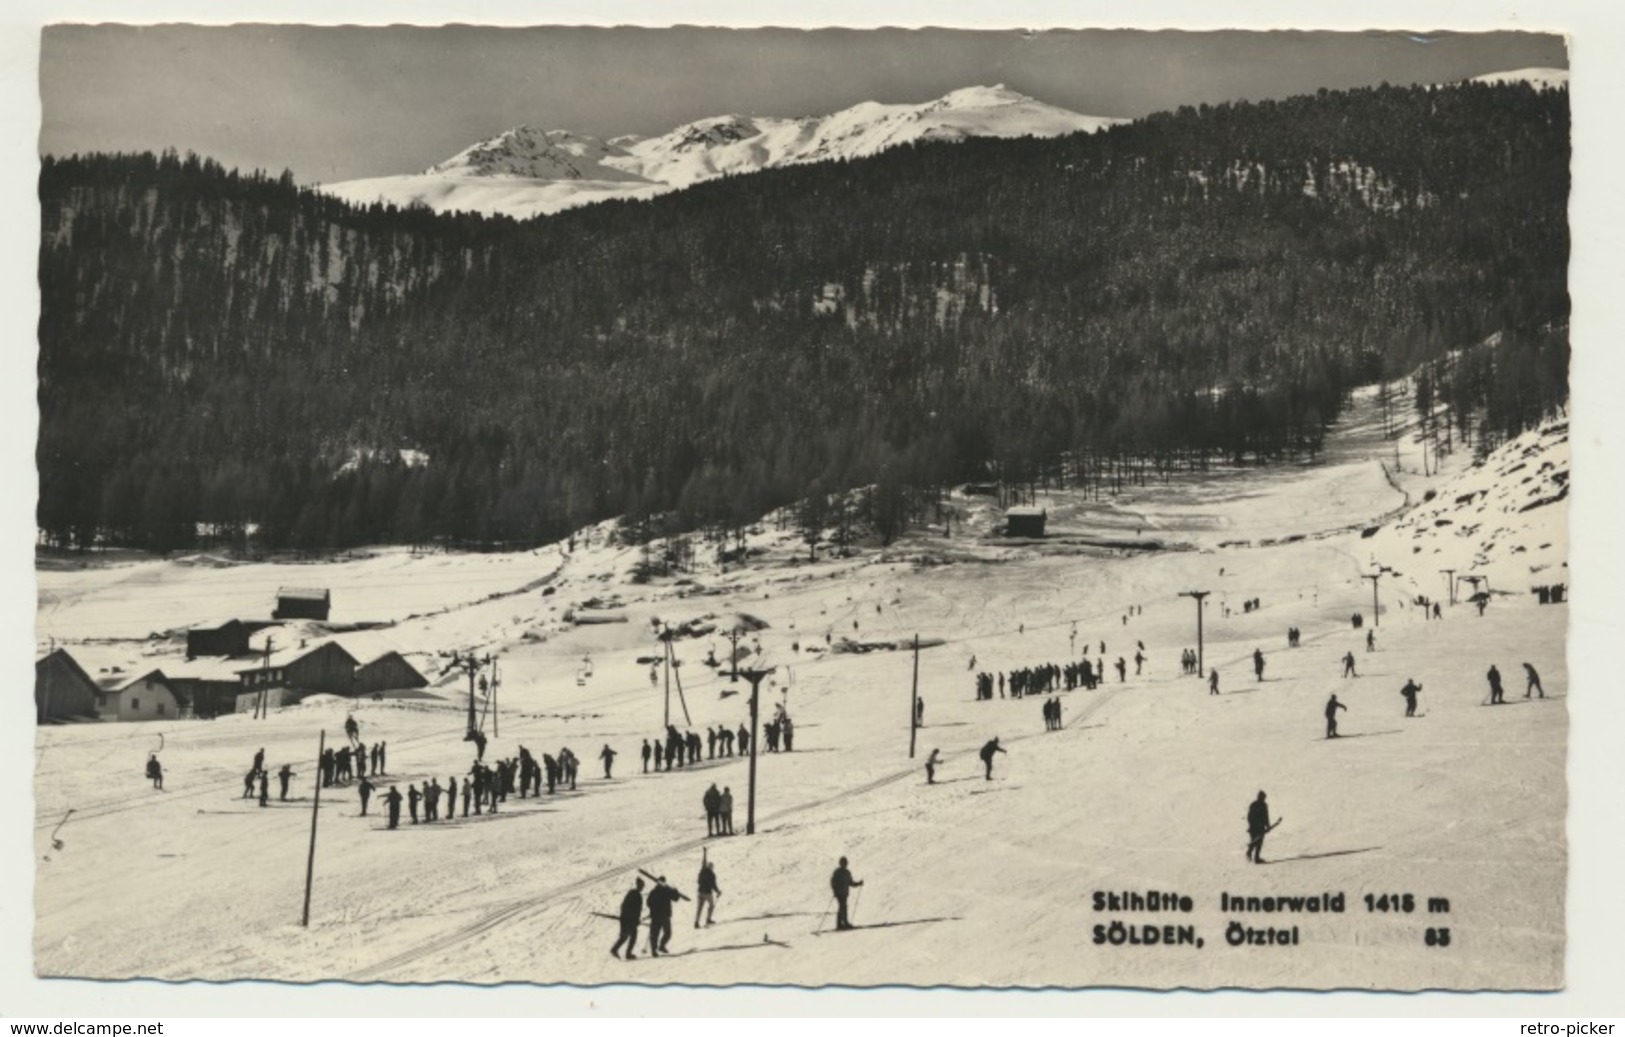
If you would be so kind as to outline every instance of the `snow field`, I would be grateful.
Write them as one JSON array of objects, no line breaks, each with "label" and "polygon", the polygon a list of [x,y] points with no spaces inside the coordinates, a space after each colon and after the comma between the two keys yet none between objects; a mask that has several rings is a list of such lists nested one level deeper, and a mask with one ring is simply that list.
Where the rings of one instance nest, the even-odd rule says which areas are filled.
[{"label": "snow field", "polygon": [[[1306,539],[1265,546],[1136,554],[1012,548],[972,537],[915,536],[885,551],[789,566],[798,538],[763,528],[763,560],[727,574],[702,566],[695,588],[624,580],[637,551],[595,544],[500,559],[392,554],[323,569],[138,565],[42,575],[42,634],[140,638],[156,612],[166,627],[263,606],[281,583],[328,583],[348,619],[422,617],[370,632],[428,660],[451,647],[498,653],[503,683],[489,759],[570,746],[582,761],[579,792],[505,803],[497,815],[384,831],[381,817],[358,818],[355,788],[323,789],[311,926],[299,921],[318,731],[335,739],[352,708],[367,742],[388,740],[390,779],[401,784],[466,772],[465,682],[447,677],[426,699],[352,703],[321,697],[257,720],[66,726],[39,731],[36,776],[36,966],[41,975],[233,979],[725,984],[1554,989],[1563,983],[1567,705],[1564,607],[1538,607],[1527,593],[1497,598],[1482,618],[1464,604],[1431,623],[1386,579],[1375,653],[1347,620],[1357,610],[1371,621],[1370,540],[1331,530],[1372,520],[1404,500],[1367,456],[1321,468],[1252,473],[1146,491],[1120,511],[1170,516],[1184,498],[1192,537],[1269,528]],[[762,688],[762,721],[784,700],[796,723],[795,753],[760,756],[756,837],[745,837],[747,763],[738,757],[645,777],[636,749],[661,732],[664,692],[636,657],[657,654],[651,623],[743,613],[768,621],[757,641],[778,671]],[[619,899],[642,866],[691,895],[704,846],[724,889],[713,928],[694,930],[691,902],[677,904],[671,959],[611,959]],[[1129,680],[1061,694],[1066,729],[1046,734],[1037,701],[974,701],[973,672],[1070,661],[1073,622],[1093,658],[1129,660]],[[715,636],[676,642],[690,726],[672,689],[678,727],[740,726],[749,690],[702,665]],[[864,642],[943,638],[918,656],[926,720],[913,761],[907,757],[911,652],[824,653],[825,634]],[[1218,897],[1344,893],[1345,914],[1292,916],[1223,913]],[[297,803],[262,809],[240,796],[242,774],[261,745],[271,770],[293,761]],[[1097,945],[1093,927],[1112,922],[1192,925],[1203,947]],[[1094,911],[1094,891],[1179,892],[1195,901],[1188,916]],[[1222,696],[1178,672],[1179,650],[1196,643],[1191,589],[1209,589],[1204,661],[1220,671]],[[828,875],[843,854],[866,885],[853,898],[859,931],[832,935]],[[1246,806],[1262,788],[1282,826],[1266,839],[1264,867],[1244,861]],[[706,840],[700,797],[712,780],[734,791],[737,837]],[[1300,928],[1298,947],[1229,947],[1230,921]],[[566,627],[559,613],[593,596],[621,598],[628,623]],[[1368,913],[1365,894],[1449,898],[1449,915]],[[1561,536],[1562,504],[1523,514],[1522,538]],[[139,767],[163,734],[168,792],[149,791]],[[1509,705],[1480,709],[1489,662],[1501,668]],[[1337,742],[1324,740],[1322,710],[1331,692],[1348,705]],[[1007,749],[984,782],[975,750],[995,735]],[[1522,700],[1524,660],[1539,668],[1549,699]],[[1418,718],[1407,720],[1398,688],[1410,677],[1423,684]],[[98,645],[111,654],[175,650],[139,640]],[[933,746],[946,758],[933,788],[919,769]],[[618,751],[614,780],[604,782],[597,752],[606,742]],[[1450,947],[1427,946],[1424,930],[1447,925]],[[1342,654],[1354,651],[1360,678],[1340,679]],[[1266,652],[1265,681],[1252,679],[1253,648]],[[960,558],[956,565],[914,565],[924,555]],[[1286,648],[1287,626],[1303,630],[1303,648]],[[1136,640],[1151,660],[1133,677]]]}]

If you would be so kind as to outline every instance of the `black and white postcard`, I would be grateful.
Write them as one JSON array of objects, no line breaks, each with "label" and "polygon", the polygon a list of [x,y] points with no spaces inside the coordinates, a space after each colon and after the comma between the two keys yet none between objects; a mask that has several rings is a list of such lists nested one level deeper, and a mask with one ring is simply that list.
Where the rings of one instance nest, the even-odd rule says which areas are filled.
[{"label": "black and white postcard", "polygon": [[1549,992],[1569,986],[1574,899],[1571,743],[1601,685],[1571,678],[1570,497],[1608,492],[1596,464],[1573,486],[1572,103],[1586,89],[1561,26],[1352,31],[939,27],[921,29],[281,24],[260,15],[236,22],[50,22],[40,27],[35,451],[30,959],[38,979],[547,986]]}]

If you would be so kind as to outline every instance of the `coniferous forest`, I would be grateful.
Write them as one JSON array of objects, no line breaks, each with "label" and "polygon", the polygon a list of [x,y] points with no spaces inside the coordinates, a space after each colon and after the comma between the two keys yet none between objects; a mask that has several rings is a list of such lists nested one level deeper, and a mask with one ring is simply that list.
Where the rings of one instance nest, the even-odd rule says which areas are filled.
[{"label": "coniferous forest", "polygon": [[1418,392],[1449,410],[1443,427],[1482,449],[1567,403],[1569,122],[1567,91],[1473,84],[1448,88],[1374,88],[1261,103],[1180,109],[1088,136],[914,146],[854,162],[800,166],[713,181],[649,201],[604,203],[529,222],[347,206],[281,177],[227,170],[204,158],[168,154],[47,157],[41,175],[39,524],[46,543],[71,547],[111,542],[167,551],[215,543],[317,551],[380,542],[524,545],[554,539],[597,518],[626,514],[637,528],[728,530],[792,501],[862,486],[872,528],[892,536],[947,484],[967,480],[1084,485],[1098,490],[1179,467],[1311,458],[1354,386],[1418,374]]}]

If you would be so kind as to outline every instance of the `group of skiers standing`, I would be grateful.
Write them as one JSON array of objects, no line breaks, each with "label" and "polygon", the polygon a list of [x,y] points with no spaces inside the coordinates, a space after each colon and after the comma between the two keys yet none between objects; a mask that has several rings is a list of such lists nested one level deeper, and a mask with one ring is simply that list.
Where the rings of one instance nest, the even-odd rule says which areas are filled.
[{"label": "group of skiers standing", "polygon": [[[1106,667],[1104,656],[1106,646],[1103,641],[1098,645],[1101,655],[1093,662],[1086,656],[1079,661],[1062,666],[1050,663],[995,673],[981,672],[975,676],[975,696],[978,701],[991,700],[996,696],[1015,698],[1046,694],[1056,690],[1073,690],[1080,687],[1093,691],[1105,679]],[[1136,677],[1140,675],[1146,658],[1144,642],[1138,642],[1134,660]],[[1126,681],[1127,660],[1121,656],[1113,663],[1120,683]]]},{"label": "group of skiers standing", "polygon": [[[618,916],[621,931],[611,950],[612,956],[619,957],[624,945],[626,960],[634,960],[639,925],[645,921],[643,912],[647,908],[648,942],[646,952],[651,958],[670,953],[669,946],[672,935],[672,918],[675,902],[689,899],[663,876],[650,876],[655,886],[645,895],[645,878],[638,877],[633,888],[624,895]],[[706,856],[702,861],[697,880],[695,927],[700,929],[703,915],[705,927],[713,924],[716,901],[721,892],[714,868]]]},{"label": "group of skiers standing", "polygon": [[702,797],[702,802],[707,818],[708,836],[734,835],[734,831],[732,818],[733,800],[730,788],[726,787],[719,792],[716,784],[712,783]]}]

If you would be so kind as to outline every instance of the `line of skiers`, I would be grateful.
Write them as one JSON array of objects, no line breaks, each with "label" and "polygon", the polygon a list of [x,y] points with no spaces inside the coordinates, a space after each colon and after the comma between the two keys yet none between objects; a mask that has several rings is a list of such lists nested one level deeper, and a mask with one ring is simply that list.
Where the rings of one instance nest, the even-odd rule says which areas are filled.
[{"label": "line of skiers", "polygon": [[[975,676],[976,700],[988,700],[1006,697],[1018,699],[1059,690],[1094,689],[1106,678],[1104,658],[1092,662],[1086,657],[1077,662],[1060,665],[1051,663],[995,673],[981,672]],[[1126,678],[1127,661],[1121,657],[1115,662],[1120,682]],[[1140,674],[1145,658],[1142,645],[1135,655],[1136,675]]]},{"label": "line of skiers", "polygon": [[[575,791],[579,760],[569,748],[561,749],[558,758],[543,753],[543,763],[538,764],[528,749],[521,745],[518,757],[498,760],[491,766],[476,757],[460,786],[455,776],[449,777],[445,787],[435,778],[409,785],[405,796],[392,784],[383,796],[388,814],[388,829],[399,828],[402,802],[406,804],[411,824],[419,824],[420,812],[424,822],[456,819],[459,791],[461,792],[462,817],[497,811],[500,804],[516,793],[521,799],[542,794],[541,786],[545,776],[548,795],[564,784]],[[361,816],[367,816],[370,800],[377,787],[370,779],[362,778],[359,787]],[[614,753],[606,744],[606,775]],[[444,794],[445,808],[443,816],[439,805]]]}]

